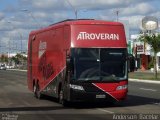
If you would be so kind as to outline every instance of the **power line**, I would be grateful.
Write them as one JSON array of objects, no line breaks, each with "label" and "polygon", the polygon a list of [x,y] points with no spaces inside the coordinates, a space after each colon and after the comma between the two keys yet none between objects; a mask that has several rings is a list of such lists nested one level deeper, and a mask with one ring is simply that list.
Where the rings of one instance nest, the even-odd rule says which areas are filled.
[{"label": "power line", "polygon": [[77,13],[78,15],[78,12],[76,8],[71,4],[69,0],[66,0],[69,5],[70,5],[74,12],[76,19],[78,18]]}]

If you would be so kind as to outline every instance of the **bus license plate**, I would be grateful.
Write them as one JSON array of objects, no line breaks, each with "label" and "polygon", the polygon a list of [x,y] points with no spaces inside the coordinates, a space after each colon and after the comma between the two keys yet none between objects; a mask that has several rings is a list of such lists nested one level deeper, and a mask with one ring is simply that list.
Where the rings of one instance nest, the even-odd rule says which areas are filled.
[{"label": "bus license plate", "polygon": [[96,98],[106,98],[106,95],[96,95]]}]

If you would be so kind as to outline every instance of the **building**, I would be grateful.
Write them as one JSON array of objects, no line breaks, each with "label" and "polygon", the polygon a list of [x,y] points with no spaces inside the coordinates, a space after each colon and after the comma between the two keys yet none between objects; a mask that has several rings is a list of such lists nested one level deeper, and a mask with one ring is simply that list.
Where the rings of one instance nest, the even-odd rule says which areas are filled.
[{"label": "building", "polygon": [[[138,69],[145,70],[153,68],[153,63],[152,61],[153,53],[151,49],[151,46],[146,43],[139,41],[139,38],[140,34],[135,34],[137,35],[131,35],[131,39],[133,51],[133,55],[135,56],[136,60],[136,66]],[[160,70],[160,52],[158,52],[157,55],[157,70]]]}]

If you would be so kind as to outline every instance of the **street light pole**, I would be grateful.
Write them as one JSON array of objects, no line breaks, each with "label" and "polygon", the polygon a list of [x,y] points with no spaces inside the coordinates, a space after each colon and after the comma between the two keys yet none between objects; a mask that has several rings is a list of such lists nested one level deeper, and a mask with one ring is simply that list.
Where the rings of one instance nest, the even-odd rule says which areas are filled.
[{"label": "street light pole", "polygon": [[23,43],[22,42],[22,35],[23,34],[19,33],[21,42],[21,46],[20,44],[21,48],[20,47],[21,54],[23,52],[22,47]]},{"label": "street light pole", "polygon": [[78,19],[78,10],[71,4],[69,0],[66,0],[69,5],[70,5],[74,12],[76,19]]},{"label": "street light pole", "polygon": [[[149,31],[148,36],[157,36],[154,34],[152,34],[152,31],[157,29],[158,27],[158,19],[155,17],[151,16],[147,16],[143,18],[142,21],[142,26],[144,29]],[[155,47],[152,45],[154,53],[154,63],[155,77],[157,80],[157,52],[159,52],[155,49],[157,49],[155,45]],[[157,40],[153,38],[152,40]]]},{"label": "street light pole", "polygon": [[117,22],[119,21],[119,17],[118,19],[119,15],[119,11],[117,9],[116,14]]},{"label": "street light pole", "polygon": [[1,47],[2,43],[1,45],[1,38],[0,41],[0,54],[2,52]]},{"label": "street light pole", "polygon": [[[1,46],[2,48],[1,40],[0,38],[0,56],[2,52]],[[0,20],[1,21],[3,18],[0,19]]]},{"label": "street light pole", "polygon": [[[22,35],[23,34],[19,33],[21,42],[21,46],[20,44],[21,48],[20,50],[22,54]],[[16,28],[13,26],[11,21],[7,21],[7,23],[11,24],[14,30]]]},{"label": "street light pole", "polygon": [[78,12],[75,8],[75,14],[77,20],[78,18],[77,19]]},{"label": "street light pole", "polygon": [[39,27],[42,28],[41,24],[39,23],[32,13],[32,12],[27,9],[23,9],[20,11],[24,12],[28,12],[29,14]]}]

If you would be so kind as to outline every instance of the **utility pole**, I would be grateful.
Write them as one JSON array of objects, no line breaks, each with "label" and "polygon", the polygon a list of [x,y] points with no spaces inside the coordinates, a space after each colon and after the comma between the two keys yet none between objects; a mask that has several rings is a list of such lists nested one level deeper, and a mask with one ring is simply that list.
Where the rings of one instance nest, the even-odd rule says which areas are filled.
[{"label": "utility pole", "polygon": [[30,10],[26,9],[23,9],[20,11],[24,12],[28,12],[28,13],[36,23],[38,26],[38,27],[42,28],[41,24],[40,24],[38,20],[37,22],[37,20],[34,16]]},{"label": "utility pole", "polygon": [[[22,54],[22,35],[19,31],[19,34],[21,42],[20,48],[21,46],[20,51]],[[15,31],[15,28],[11,21],[8,21],[8,23],[12,25],[12,26]]]},{"label": "utility pole", "polygon": [[118,19],[119,15],[119,11],[117,9],[116,14],[117,23],[119,21],[119,17]]},{"label": "utility pole", "polygon": [[74,12],[76,20],[77,18],[78,20],[78,16],[77,13],[78,15],[78,10],[71,4],[69,0],[66,0],[69,5],[70,5]]}]

